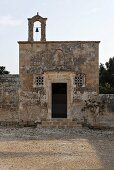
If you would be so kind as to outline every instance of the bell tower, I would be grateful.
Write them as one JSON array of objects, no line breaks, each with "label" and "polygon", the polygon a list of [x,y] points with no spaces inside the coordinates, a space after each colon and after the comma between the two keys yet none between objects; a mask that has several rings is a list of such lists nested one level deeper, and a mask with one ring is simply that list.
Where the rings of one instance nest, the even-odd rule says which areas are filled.
[{"label": "bell tower", "polygon": [[39,41],[44,41],[42,42],[46,41],[46,22],[47,18],[44,18],[39,15],[39,13],[36,13],[38,14],[32,17],[33,18],[28,18],[28,41],[32,42],[33,40],[34,42],[33,35],[33,31],[34,23],[38,21],[41,23],[41,40]]}]

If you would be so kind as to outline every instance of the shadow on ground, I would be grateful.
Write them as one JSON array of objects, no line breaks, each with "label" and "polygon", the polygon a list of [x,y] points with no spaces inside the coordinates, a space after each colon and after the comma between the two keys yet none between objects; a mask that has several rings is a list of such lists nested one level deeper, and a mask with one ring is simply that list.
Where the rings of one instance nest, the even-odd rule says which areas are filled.
[{"label": "shadow on ground", "polygon": [[12,128],[7,128],[5,129],[0,129],[0,169],[22,170],[26,169],[37,170],[62,170],[60,169],[67,170],[85,169],[90,170],[94,169],[98,170],[103,169],[109,170],[113,170],[114,164],[114,131],[97,131],[86,129],[58,129],[26,128],[16,129]]}]

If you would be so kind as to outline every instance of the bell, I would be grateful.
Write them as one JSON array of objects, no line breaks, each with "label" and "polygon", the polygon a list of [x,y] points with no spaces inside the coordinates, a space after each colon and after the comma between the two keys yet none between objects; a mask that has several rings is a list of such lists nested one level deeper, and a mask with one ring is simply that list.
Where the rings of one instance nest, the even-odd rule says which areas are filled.
[{"label": "bell", "polygon": [[35,31],[35,32],[39,32],[38,27],[37,27]]}]

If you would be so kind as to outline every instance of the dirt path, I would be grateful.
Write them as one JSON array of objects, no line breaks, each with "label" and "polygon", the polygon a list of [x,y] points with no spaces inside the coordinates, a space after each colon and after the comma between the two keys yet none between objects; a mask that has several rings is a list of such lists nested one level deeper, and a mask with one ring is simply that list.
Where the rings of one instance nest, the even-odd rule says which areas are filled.
[{"label": "dirt path", "polygon": [[76,170],[80,169],[85,170],[99,170],[103,169],[110,170],[114,170],[114,131],[95,131],[84,129],[58,129],[26,128],[14,129],[16,128],[0,128],[0,170]]}]

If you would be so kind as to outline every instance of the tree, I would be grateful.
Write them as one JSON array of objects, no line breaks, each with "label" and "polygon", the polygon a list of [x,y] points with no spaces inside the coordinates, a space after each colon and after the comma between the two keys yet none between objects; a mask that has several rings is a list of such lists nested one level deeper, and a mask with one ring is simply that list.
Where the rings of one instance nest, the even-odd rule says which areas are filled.
[{"label": "tree", "polygon": [[99,76],[100,88],[100,93],[108,94],[112,94],[110,93],[114,94],[114,57],[112,58],[110,58],[108,62],[105,63],[105,67],[103,64],[100,64]]},{"label": "tree", "polygon": [[11,73],[10,72],[6,70],[4,66],[0,66],[0,75],[7,74]]}]

